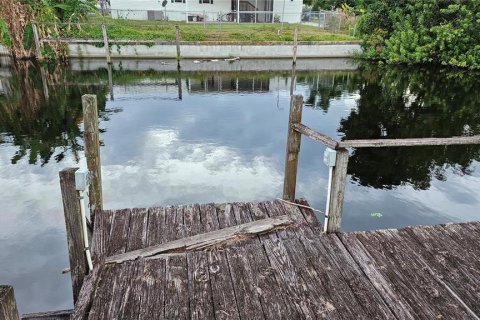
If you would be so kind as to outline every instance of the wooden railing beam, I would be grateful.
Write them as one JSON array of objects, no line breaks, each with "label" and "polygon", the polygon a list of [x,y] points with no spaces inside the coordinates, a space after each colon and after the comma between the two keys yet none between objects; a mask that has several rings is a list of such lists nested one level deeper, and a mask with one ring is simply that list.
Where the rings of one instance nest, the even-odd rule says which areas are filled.
[{"label": "wooden railing beam", "polygon": [[334,150],[338,148],[339,144],[339,142],[328,136],[320,133],[300,123],[294,123],[296,124],[292,124],[292,129],[316,141],[320,142],[324,144],[328,147]]},{"label": "wooden railing beam", "polygon": [[476,136],[465,136],[445,138],[418,138],[396,139],[384,139],[362,140],[346,140],[338,143],[340,148],[347,148],[351,147],[355,148],[378,147],[392,147],[415,146],[432,146],[453,145],[457,145],[480,144],[480,136],[478,135]]}]

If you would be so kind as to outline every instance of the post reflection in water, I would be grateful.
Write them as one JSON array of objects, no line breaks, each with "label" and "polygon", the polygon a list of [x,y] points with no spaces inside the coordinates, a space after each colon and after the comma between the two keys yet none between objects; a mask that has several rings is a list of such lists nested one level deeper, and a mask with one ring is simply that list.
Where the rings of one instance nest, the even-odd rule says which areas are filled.
[{"label": "post reflection in water", "polygon": [[[89,93],[97,94],[99,106],[106,208],[135,207],[200,202],[245,201],[270,199],[281,195],[286,132],[290,95],[290,72],[196,72],[134,71],[108,66],[92,71],[79,71],[57,65],[38,66],[25,60],[0,68],[0,191],[2,195],[2,250],[0,254],[0,283],[14,283],[21,313],[70,308],[69,279],[58,272],[68,264],[61,201],[58,185],[58,171],[68,166],[83,166],[82,117],[81,95]],[[480,134],[480,74],[452,70],[375,66],[364,64],[354,71],[297,71],[296,94],[303,94],[305,103],[304,123],[337,139],[354,139],[443,137]],[[345,199],[343,230],[360,230],[478,219],[480,176],[480,146],[377,148],[350,150],[349,179]],[[299,165],[298,194],[307,198],[315,208],[325,207],[327,169],[322,163],[323,147],[304,138]],[[371,212],[382,212],[383,218],[372,218]],[[44,291],[32,290],[32,282]]]}]

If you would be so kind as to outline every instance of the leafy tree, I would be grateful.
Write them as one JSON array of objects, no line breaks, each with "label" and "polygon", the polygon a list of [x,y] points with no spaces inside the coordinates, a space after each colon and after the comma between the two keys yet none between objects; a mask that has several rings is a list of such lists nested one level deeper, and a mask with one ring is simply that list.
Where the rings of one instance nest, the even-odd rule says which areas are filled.
[{"label": "leafy tree", "polygon": [[471,0],[467,1],[449,0],[442,1],[434,0],[383,0],[365,4],[366,14],[361,18],[360,30],[364,37],[363,46],[365,56],[369,58],[382,59],[389,63],[432,63],[462,67],[474,69],[480,67],[480,6],[480,0]]}]

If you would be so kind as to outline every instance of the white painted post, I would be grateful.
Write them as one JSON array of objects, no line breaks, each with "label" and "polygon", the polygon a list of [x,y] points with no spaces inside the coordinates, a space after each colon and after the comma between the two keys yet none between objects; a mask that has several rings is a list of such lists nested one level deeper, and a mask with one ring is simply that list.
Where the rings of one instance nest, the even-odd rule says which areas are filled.
[{"label": "white painted post", "polygon": [[240,23],[240,0],[237,0],[237,23]]}]

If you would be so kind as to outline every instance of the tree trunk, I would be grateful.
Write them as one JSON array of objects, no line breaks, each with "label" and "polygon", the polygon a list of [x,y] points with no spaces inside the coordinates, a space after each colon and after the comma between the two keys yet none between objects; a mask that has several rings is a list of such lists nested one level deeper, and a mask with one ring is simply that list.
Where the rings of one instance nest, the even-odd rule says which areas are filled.
[{"label": "tree trunk", "polygon": [[25,26],[31,19],[31,11],[29,7],[15,0],[0,0],[0,18],[5,20],[8,29],[12,44],[10,49],[13,56],[17,59],[23,59],[32,57],[32,53],[31,49],[25,49],[23,44],[24,30]]}]

